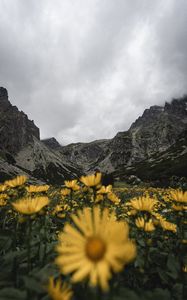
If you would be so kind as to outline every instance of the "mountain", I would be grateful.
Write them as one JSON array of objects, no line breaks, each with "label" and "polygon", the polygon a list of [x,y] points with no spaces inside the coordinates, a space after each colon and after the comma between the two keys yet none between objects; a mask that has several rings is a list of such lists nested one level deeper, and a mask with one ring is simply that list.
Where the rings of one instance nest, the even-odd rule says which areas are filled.
[{"label": "mountain", "polygon": [[5,88],[0,87],[0,149],[8,152],[12,154],[16,153],[25,146],[33,141],[33,137],[39,138],[39,128],[35,125],[33,121],[29,120],[27,116],[24,112],[20,112],[16,106],[11,105],[8,99],[8,94]]},{"label": "mountain", "polygon": [[170,178],[174,175],[181,178],[183,177],[187,177],[187,131],[185,131],[180,134],[175,143],[168,148],[167,150],[160,152],[155,153],[147,159],[141,161],[132,165],[132,166],[124,168],[122,167],[117,169],[113,174],[114,177],[119,178],[125,181],[130,175],[135,174],[144,181],[160,182],[164,185],[168,185],[170,182]]},{"label": "mountain", "polygon": [[173,175],[187,177],[187,113],[187,95],[178,99],[174,99],[169,103],[166,102],[164,106],[152,106],[143,113],[130,127],[127,131],[119,132],[111,139],[98,140],[88,143],[75,143],[65,146],[60,145],[54,137],[40,141],[39,130],[34,123],[28,119],[28,117],[9,102],[6,89],[0,87],[0,176],[4,177],[19,173],[20,171],[24,172],[37,179],[54,183],[61,183],[64,179],[77,177],[84,173],[91,172],[98,168],[101,172],[113,174],[117,179],[124,179],[130,175],[135,175],[146,181],[155,180],[162,178],[168,178]]},{"label": "mountain", "polygon": [[158,106],[152,106],[144,111],[143,115],[136,120],[131,126],[128,131],[120,132],[113,138],[109,140],[101,140],[88,143],[81,143],[73,144],[63,147],[61,151],[63,155],[67,157],[69,161],[74,162],[83,166],[85,171],[92,171],[96,168],[98,168],[103,172],[107,172],[112,173],[119,169],[125,169],[142,161],[148,160],[155,153],[159,155],[168,149],[173,145],[178,142],[178,138],[187,128],[187,96],[185,96],[180,99],[173,99],[170,103],[166,103],[164,107]]},{"label": "mountain", "polygon": [[54,152],[52,148],[46,146],[45,143],[40,140],[39,128],[35,125],[33,121],[30,121],[25,113],[19,111],[16,106],[12,106],[8,99],[8,94],[6,89],[0,87],[0,181],[19,174],[25,174],[33,180],[39,180],[45,182],[62,184],[63,180],[76,177],[80,175],[79,167],[75,167],[66,161],[63,161],[63,157],[56,152]]},{"label": "mountain", "polygon": [[58,148],[58,151],[61,147],[61,146],[58,142],[53,136],[52,138],[50,138],[42,140],[42,141],[49,149],[53,149],[57,150]]}]

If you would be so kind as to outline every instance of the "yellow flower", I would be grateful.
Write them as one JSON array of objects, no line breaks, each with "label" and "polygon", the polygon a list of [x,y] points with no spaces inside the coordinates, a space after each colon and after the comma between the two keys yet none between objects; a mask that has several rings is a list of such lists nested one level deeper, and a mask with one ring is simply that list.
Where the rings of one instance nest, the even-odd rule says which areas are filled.
[{"label": "yellow flower", "polygon": [[57,214],[63,210],[62,206],[58,204],[58,205],[55,206],[52,212],[52,215]]},{"label": "yellow flower", "polygon": [[183,205],[177,205],[173,204],[172,207],[175,211],[180,211],[187,210],[187,206]]},{"label": "yellow flower", "polygon": [[49,200],[48,197],[37,197],[33,198],[29,197],[28,198],[24,198],[17,201],[13,203],[12,204],[12,205],[16,211],[23,214],[30,215],[38,212],[44,207],[49,204]]},{"label": "yellow flower", "polygon": [[112,185],[107,185],[109,186],[104,187],[106,186],[102,186],[97,192],[99,194],[107,194],[112,192]]},{"label": "yellow flower", "polygon": [[3,184],[0,184],[0,192],[4,192],[7,188],[7,185]]},{"label": "yellow flower", "polygon": [[45,192],[48,191],[49,187],[49,185],[43,185],[39,186],[31,185],[29,186],[28,187],[27,185],[26,190],[30,193]]},{"label": "yellow flower", "polygon": [[187,203],[187,191],[183,192],[185,191],[179,190],[172,190],[174,191],[170,191],[170,194],[174,201],[182,203]]},{"label": "yellow flower", "polygon": [[79,282],[89,277],[89,282],[91,286],[100,285],[102,289],[106,291],[109,287],[108,282],[112,275],[112,271],[117,272],[121,271],[124,265],[128,263],[134,259],[136,255],[136,247],[134,243],[128,239],[128,233],[129,232],[128,225],[124,222],[116,221],[114,214],[110,214],[108,209],[101,211],[99,207],[94,207],[92,211],[90,208],[84,208],[83,211],[78,211],[78,215],[72,215],[72,219],[76,227],[67,223],[64,228],[64,232],[59,233],[59,245],[56,247],[59,255],[56,259],[56,263],[60,268],[61,272],[65,274],[72,273],[72,282]]},{"label": "yellow flower", "polygon": [[155,230],[155,227],[151,218],[150,220],[149,218],[148,222],[145,221],[143,217],[140,217],[136,219],[135,222],[135,223],[137,227],[142,229],[147,232],[150,232]]},{"label": "yellow flower", "polygon": [[187,273],[187,265],[185,265],[184,267],[183,265],[182,271],[186,273]]},{"label": "yellow flower", "polygon": [[80,181],[86,185],[86,186],[91,187],[97,186],[101,181],[101,177],[102,175],[101,173],[98,173],[89,175],[85,176],[82,176],[80,179]]},{"label": "yellow flower", "polygon": [[70,194],[71,192],[71,190],[67,188],[65,188],[60,191],[62,196],[66,196]]},{"label": "yellow flower", "polygon": [[7,194],[3,193],[0,194],[0,199],[1,199],[5,200],[9,198],[9,196]]},{"label": "yellow flower", "polygon": [[77,180],[72,180],[70,181],[65,181],[64,183],[66,187],[73,190],[74,191],[76,191],[80,189],[80,187],[77,183]]},{"label": "yellow flower", "polygon": [[177,228],[176,224],[169,222],[165,220],[160,220],[161,227],[165,230],[172,231],[175,233],[177,232]]},{"label": "yellow flower", "polygon": [[102,194],[98,194],[96,197],[95,202],[97,203],[104,200],[104,198]]},{"label": "yellow flower", "polygon": [[160,223],[160,221],[165,221],[165,218],[163,216],[156,212],[154,212],[152,213],[153,219],[153,224],[155,225],[159,225]]},{"label": "yellow flower", "polygon": [[23,185],[27,180],[27,177],[25,175],[22,175],[18,176],[15,178],[14,179],[5,181],[5,183],[3,184],[7,185],[7,186],[12,188]]},{"label": "yellow flower", "polygon": [[0,206],[4,206],[8,203],[7,202],[5,199],[0,199]]},{"label": "yellow flower", "polygon": [[62,284],[59,278],[56,282],[55,284],[54,279],[55,278],[51,277],[49,279],[49,283],[47,288],[49,296],[54,300],[70,300],[72,297],[73,293],[71,289],[70,289],[66,283]]},{"label": "yellow flower", "polygon": [[137,213],[137,211],[133,209],[133,210],[128,211],[127,214],[127,215],[132,216],[136,215]]},{"label": "yellow flower", "polygon": [[187,239],[182,239],[181,243],[183,244],[187,244]]},{"label": "yellow flower", "polygon": [[131,206],[133,208],[138,211],[147,211],[151,213],[155,210],[156,207],[155,207],[158,202],[158,201],[152,198],[148,197],[137,197],[139,198],[132,199],[127,205]]},{"label": "yellow flower", "polygon": [[58,218],[62,218],[62,219],[66,217],[66,214],[64,213],[58,213],[57,216]]},{"label": "yellow flower", "polygon": [[119,204],[120,203],[120,199],[113,193],[111,192],[107,194],[107,198],[111,201],[116,204]]}]

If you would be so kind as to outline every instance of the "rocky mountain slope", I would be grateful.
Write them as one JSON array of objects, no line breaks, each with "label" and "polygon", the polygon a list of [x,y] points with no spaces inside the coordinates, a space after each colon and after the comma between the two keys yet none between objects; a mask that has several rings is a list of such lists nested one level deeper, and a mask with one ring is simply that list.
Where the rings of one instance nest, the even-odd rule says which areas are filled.
[{"label": "rocky mountain slope", "polygon": [[29,120],[27,116],[24,112],[20,112],[16,106],[11,105],[8,99],[8,94],[5,88],[0,87],[0,149],[8,152],[14,154],[16,153],[25,146],[29,143],[33,141],[33,137],[39,138],[39,128],[35,125],[33,121]]},{"label": "rocky mountain slope", "polygon": [[167,150],[160,152],[155,153],[147,159],[141,161],[132,165],[132,166],[124,168],[123,167],[119,168],[113,173],[114,177],[119,178],[125,180],[129,177],[129,175],[135,174],[144,181],[161,181],[164,185],[169,183],[172,176],[183,177],[187,177],[187,131],[183,131],[179,136],[174,144],[170,146]]},{"label": "rocky mountain slope", "polygon": [[97,141],[90,143],[81,143],[73,144],[63,147],[60,152],[70,161],[74,162],[83,166],[85,171],[91,171],[98,167],[103,172],[107,172],[112,173],[132,166],[142,161],[149,160],[154,154],[161,155],[169,150],[171,146],[178,142],[179,137],[187,128],[187,96],[182,97],[184,98],[171,100],[171,103],[166,103],[164,107],[158,106],[153,106],[145,110],[142,116],[140,117],[133,123],[128,131],[120,132],[111,140]]},{"label": "rocky mountain slope", "polygon": [[74,166],[66,161],[66,157],[64,162],[62,156],[45,145],[39,138],[39,130],[32,120],[31,122],[26,115],[18,110],[17,107],[11,105],[8,99],[8,94],[5,88],[0,88],[0,181],[18,174],[25,174],[34,180],[41,180],[45,182],[58,183],[62,183],[65,178],[73,178],[80,175],[79,168]]},{"label": "rocky mountain slope", "polygon": [[66,178],[72,178],[81,174],[100,169],[100,171],[114,174],[116,178],[122,179],[131,174],[139,176],[143,180],[156,180],[162,176],[168,177],[174,175],[187,177],[187,154],[186,156],[187,142],[186,136],[187,130],[187,96],[177,99],[173,99],[171,103],[167,103],[163,106],[152,106],[143,113],[131,126],[128,131],[118,132],[114,138],[106,140],[98,140],[88,143],[76,143],[65,146],[61,146],[55,138],[51,138],[41,141],[39,137],[39,130],[34,123],[28,119],[28,117],[9,102],[6,89],[0,87],[0,177],[4,177],[23,172],[38,179],[49,182],[60,183]]}]

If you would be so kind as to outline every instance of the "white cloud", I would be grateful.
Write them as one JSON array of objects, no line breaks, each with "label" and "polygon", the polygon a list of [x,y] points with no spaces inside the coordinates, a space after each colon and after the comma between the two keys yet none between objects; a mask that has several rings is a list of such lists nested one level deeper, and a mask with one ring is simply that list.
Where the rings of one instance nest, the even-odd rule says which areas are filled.
[{"label": "white cloud", "polygon": [[173,97],[180,96],[186,92],[187,72],[187,0],[157,0],[153,1],[145,0],[102,0],[53,0],[29,0],[25,1],[15,0],[0,0],[0,63],[1,67],[0,78],[0,85],[7,88],[11,102],[27,113],[30,118],[40,127],[42,138],[54,136],[63,144],[80,141],[89,141],[101,138],[112,138],[118,131],[127,130],[133,121],[148,107],[155,104],[162,104]]}]

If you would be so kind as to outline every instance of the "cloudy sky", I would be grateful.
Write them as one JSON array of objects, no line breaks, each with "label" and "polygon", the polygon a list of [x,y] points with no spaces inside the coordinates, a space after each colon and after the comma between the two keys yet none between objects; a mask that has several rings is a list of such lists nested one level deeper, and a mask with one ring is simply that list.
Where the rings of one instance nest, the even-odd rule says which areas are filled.
[{"label": "cloudy sky", "polygon": [[41,139],[54,136],[62,144],[81,141],[86,142],[97,139],[111,138],[119,131],[127,130],[131,124],[144,110],[152,105],[162,105],[173,98],[187,93],[187,0],[39,0],[0,0],[0,86],[7,87],[10,101],[29,116],[41,130]]}]

